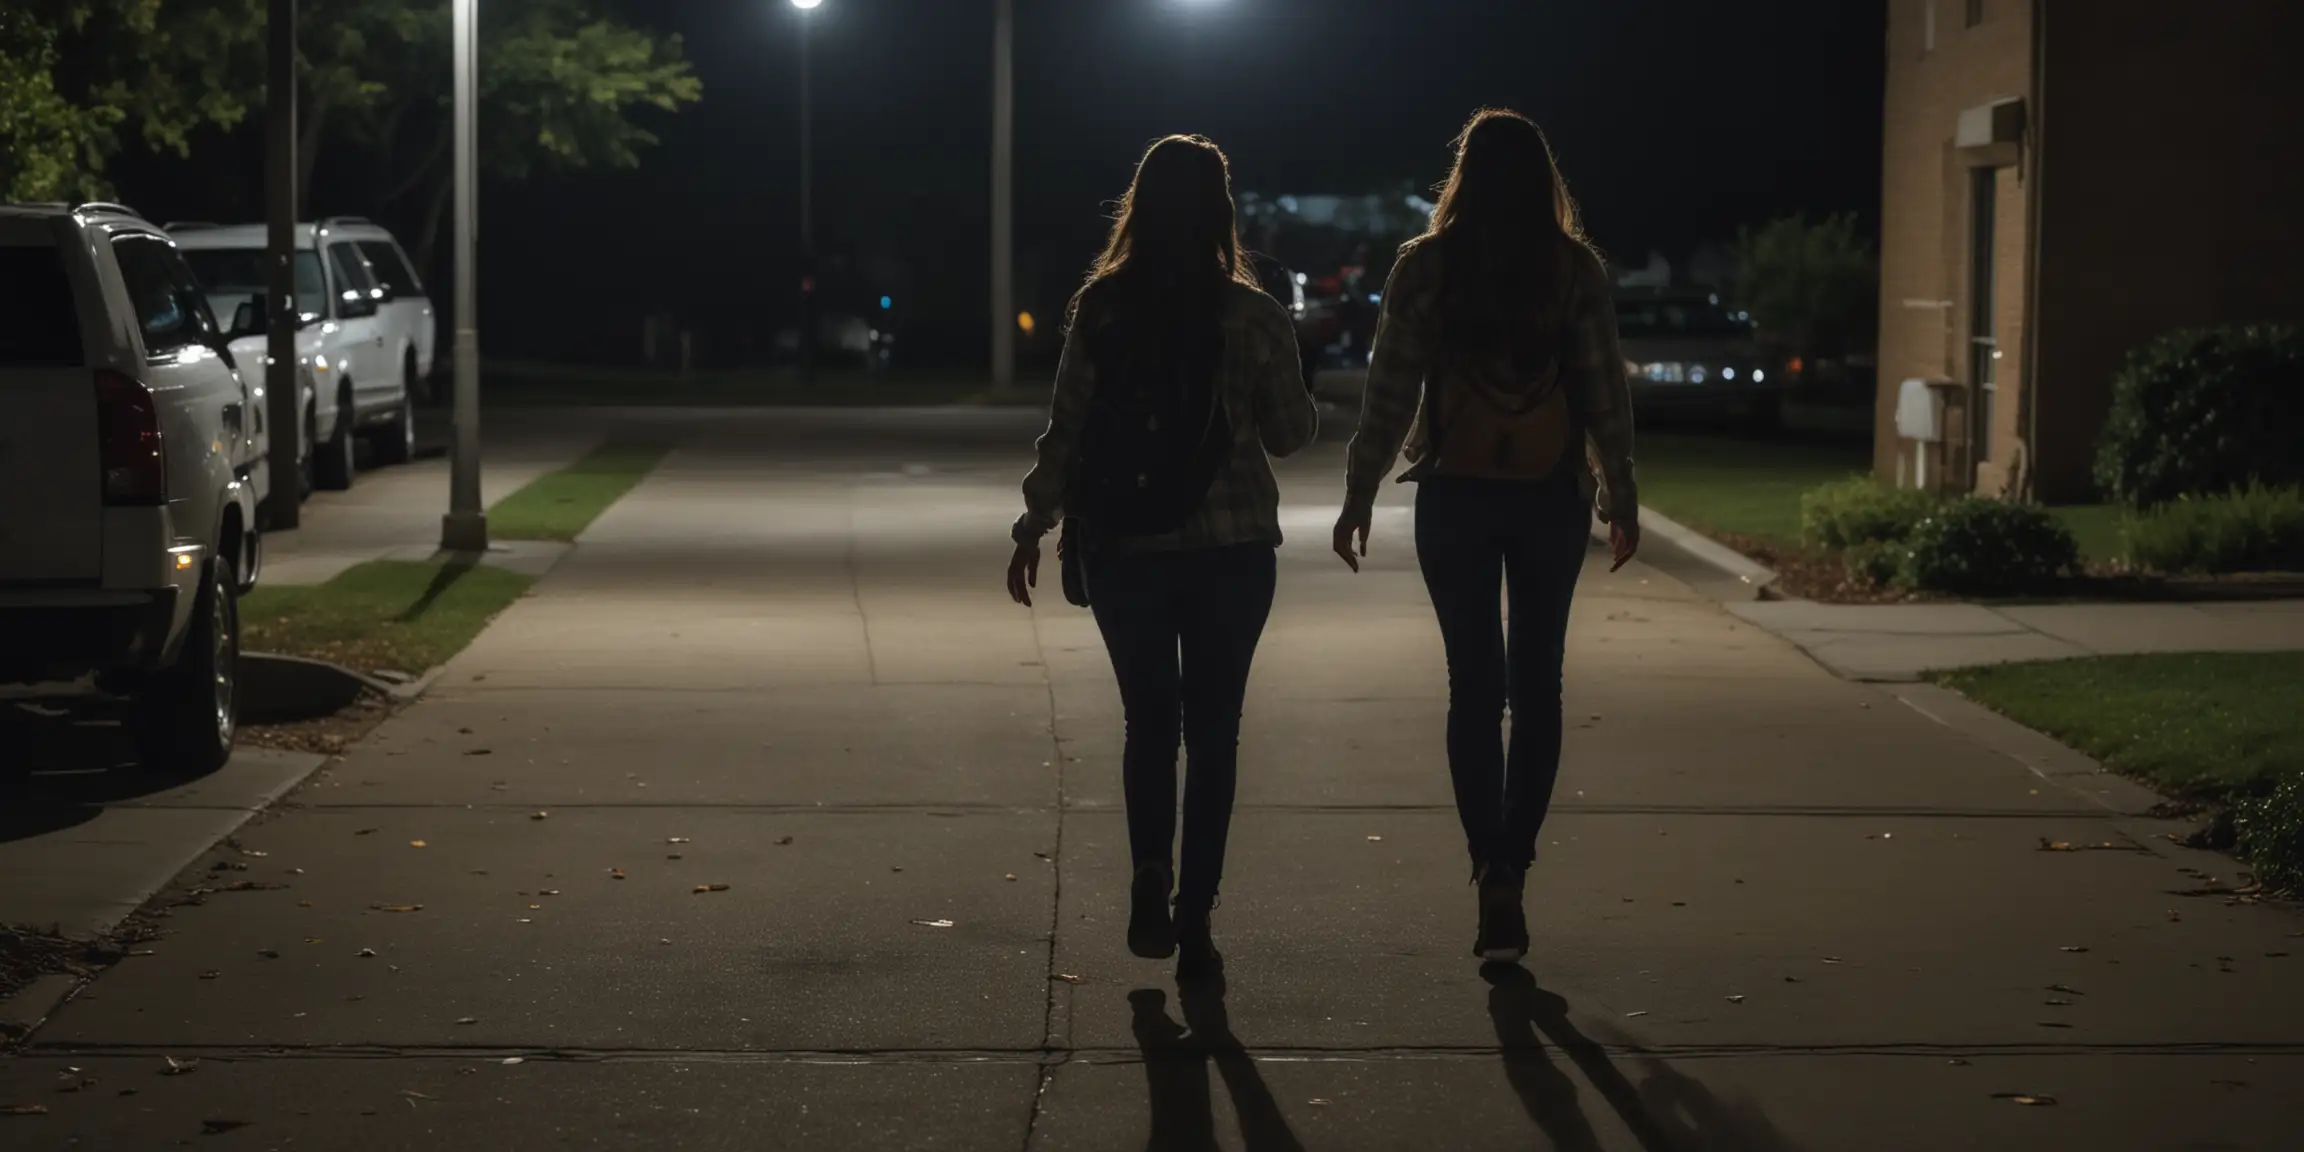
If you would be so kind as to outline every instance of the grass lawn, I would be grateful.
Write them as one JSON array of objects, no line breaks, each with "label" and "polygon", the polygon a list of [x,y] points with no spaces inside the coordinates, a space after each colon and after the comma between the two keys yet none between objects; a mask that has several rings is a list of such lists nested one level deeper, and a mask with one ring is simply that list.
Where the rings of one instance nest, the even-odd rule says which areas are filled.
[{"label": "grass lawn", "polygon": [[421,562],[375,561],[355,566],[325,584],[310,586],[261,586],[239,602],[245,649],[326,660],[362,671],[389,669],[417,675],[443,662],[470,643],[492,618],[521,596],[534,583],[531,577],[489,567],[464,567],[439,559]]},{"label": "grass lawn", "polygon": [[2101,657],[1967,669],[1940,675],[1936,679],[2025,725],[2044,732],[2114,768],[2174,794],[2213,800],[2278,776],[2304,774],[2304,709],[2298,708],[2298,684],[2304,684],[2304,653],[2202,653]]},{"label": "grass lawn", "polygon": [[[988,379],[982,371],[958,371],[826,369],[805,383],[793,368],[701,369],[685,374],[670,370],[492,362],[483,370],[483,403],[493,406],[939,406],[988,402]],[[1001,401],[1034,405],[1047,403],[1047,374],[1020,370],[1016,394]]]},{"label": "grass lawn", "polygon": [[490,534],[496,539],[573,541],[591,522],[639,482],[667,454],[664,445],[609,445],[565,468],[538,478],[492,506],[487,512]]},{"label": "grass lawn", "polygon": [[1702,531],[1749,537],[1781,547],[1795,546],[1800,535],[1800,495],[1818,485],[1871,469],[1869,444],[1746,439],[1697,433],[1641,431],[1636,444],[1641,500],[1675,520]]},{"label": "grass lawn", "polygon": [[2047,509],[2072,532],[2084,560],[2094,563],[2109,563],[2125,560],[2127,553],[2124,534],[2124,509],[2112,504],[2095,504],[2051,507]]}]

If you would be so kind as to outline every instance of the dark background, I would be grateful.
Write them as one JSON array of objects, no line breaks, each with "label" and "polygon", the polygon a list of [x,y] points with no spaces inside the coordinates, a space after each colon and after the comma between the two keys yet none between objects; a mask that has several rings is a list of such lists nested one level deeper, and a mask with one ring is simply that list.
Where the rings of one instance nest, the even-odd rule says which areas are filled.
[{"label": "dark background", "polygon": [[[1358,193],[1442,178],[1448,139],[1474,107],[1496,103],[1528,112],[1546,126],[1597,242],[1618,261],[1640,265],[1654,249],[1671,258],[1782,213],[1856,211],[1871,231],[1878,215],[1885,5],[1873,0],[1016,0],[1018,305],[1045,317],[1061,309],[1145,143],[1165,132],[1204,132],[1229,150],[1239,190]],[[490,356],[556,360],[636,361],[643,315],[667,311],[698,331],[701,358],[725,363],[793,321],[799,256],[797,13],[785,0],[616,0],[627,18],[680,33],[705,87],[701,104],[647,120],[663,137],[636,172],[587,172],[482,188],[482,327]],[[877,296],[891,295],[905,363],[980,365],[986,349],[992,0],[828,0],[812,13],[818,239],[826,309],[877,313]],[[252,124],[183,164],[123,164],[122,192],[156,218],[259,218],[260,127]],[[363,190],[321,173],[312,213],[363,212]],[[446,242],[431,278],[445,282]]]}]

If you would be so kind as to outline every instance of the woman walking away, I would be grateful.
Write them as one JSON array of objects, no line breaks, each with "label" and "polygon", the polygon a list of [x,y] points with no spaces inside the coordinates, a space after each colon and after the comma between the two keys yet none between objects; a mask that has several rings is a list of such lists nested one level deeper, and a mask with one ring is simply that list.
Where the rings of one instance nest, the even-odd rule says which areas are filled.
[{"label": "woman walking away", "polygon": [[[1489,961],[1517,962],[1530,946],[1521,895],[1559,767],[1564,634],[1595,501],[1611,530],[1615,568],[1627,563],[1639,545],[1630,404],[1606,271],[1579,231],[1574,205],[1538,125],[1515,113],[1485,109],[1457,137],[1455,163],[1426,234],[1404,246],[1385,293],[1360,422],[1348,451],[1347,502],[1334,530],[1333,548],[1356,572],[1366,551],[1372,503],[1403,442],[1417,490],[1414,545],[1444,641],[1449,680],[1446,745],[1452,781],[1478,888],[1477,956]],[[1507,703],[1512,717],[1509,754],[1501,730]],[[1500,612],[1500,584],[1508,598],[1509,633]]]},{"label": "woman walking away", "polygon": [[[1041,538],[1064,517],[1064,549],[1077,549],[1084,590],[1114,666],[1126,716],[1123,779],[1133,871],[1128,947],[1140,957],[1176,956],[1179,981],[1213,978],[1222,963],[1210,935],[1234,797],[1239,725],[1250,665],[1273,601],[1279,528],[1277,484],[1268,459],[1301,449],[1315,437],[1316,411],[1302,379],[1289,315],[1258,288],[1238,242],[1226,157],[1213,143],[1196,136],[1169,136],[1149,148],[1071,312],[1047,429],[1037,442],[1038,461],[1022,484],[1027,509],[1017,522],[1007,580],[1011,597],[1027,606],[1037,577]],[[1179,726],[1190,766],[1184,792],[1181,873],[1174,866]]]}]

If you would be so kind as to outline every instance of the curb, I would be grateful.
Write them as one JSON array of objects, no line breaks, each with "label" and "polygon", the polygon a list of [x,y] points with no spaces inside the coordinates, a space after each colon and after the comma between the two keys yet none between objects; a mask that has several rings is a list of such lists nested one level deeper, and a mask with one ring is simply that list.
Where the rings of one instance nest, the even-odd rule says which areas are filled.
[{"label": "curb", "polygon": [[281,723],[320,718],[339,711],[356,701],[364,692],[393,693],[395,685],[327,661],[265,652],[242,652],[240,665],[243,722],[257,724]]},{"label": "curb", "polygon": [[1641,530],[1651,532],[1727,576],[1752,587],[1756,593],[1779,579],[1776,572],[1643,504],[1639,510]]}]

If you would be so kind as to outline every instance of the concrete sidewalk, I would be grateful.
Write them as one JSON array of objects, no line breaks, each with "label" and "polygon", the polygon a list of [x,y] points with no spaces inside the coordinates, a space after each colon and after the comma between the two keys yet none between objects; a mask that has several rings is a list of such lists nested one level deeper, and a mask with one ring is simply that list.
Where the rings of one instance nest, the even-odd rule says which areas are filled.
[{"label": "concrete sidewalk", "polygon": [[[0,1119],[12,1147],[166,1147],[215,1130],[218,1146],[999,1149],[1310,1148],[1812,1149],[2291,1148],[2304,1116],[2304,1025],[2304,919],[2227,895],[2231,861],[2170,843],[2141,791],[2079,763],[2029,760],[2004,723],[1918,688],[1905,697],[1841,679],[1652,566],[1587,566],[1570,643],[1565,766],[1529,897],[1538,945],[1526,967],[1480,970],[1468,956],[1474,907],[1442,752],[1446,676],[1394,487],[1362,575],[1344,572],[1317,531],[1294,529],[1249,701],[1220,935],[1230,976],[1223,995],[1180,997],[1163,965],[1126,956],[1119,705],[1091,618],[1053,595],[1027,613],[997,590],[1029,417],[994,451],[932,415],[849,428],[871,451],[844,453],[827,416],[718,416],[678,430],[681,448],[445,673],[432,693],[241,835],[254,887],[176,911],[167,938],[109,972],[0,1066],[0,1104],[39,1103],[47,1114]],[[1333,518],[1333,444],[1284,472],[1291,526]]]},{"label": "concrete sidewalk", "polygon": [[1930,672],[1983,664],[2103,655],[2200,651],[2304,651],[2304,600],[2252,602],[2176,603],[2088,603],[1999,606],[1968,604],[1832,605],[1805,601],[1730,602],[1728,611],[1791,641],[1833,672],[1852,680],[1890,682],[1915,681]]},{"label": "concrete sidewalk", "polygon": [[[263,583],[277,585],[323,584],[354,565],[377,559],[429,556],[436,548],[449,499],[450,469],[445,453],[446,429],[431,410],[425,410],[424,454],[411,463],[362,472],[347,492],[314,492],[302,507],[302,523],[297,529],[266,534]],[[583,412],[514,412],[489,412],[483,423],[482,495],[484,504],[492,504],[539,476],[572,463],[601,441],[609,416]]]}]

